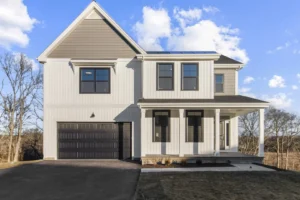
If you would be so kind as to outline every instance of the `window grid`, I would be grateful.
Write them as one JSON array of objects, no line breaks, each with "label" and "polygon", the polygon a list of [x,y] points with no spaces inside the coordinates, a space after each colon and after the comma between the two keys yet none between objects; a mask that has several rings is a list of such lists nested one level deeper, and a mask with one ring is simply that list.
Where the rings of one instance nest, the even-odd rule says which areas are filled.
[{"label": "window grid", "polygon": [[[109,94],[110,92],[110,68],[81,68],[80,71],[80,94]],[[82,83],[87,83],[85,82],[90,83],[94,83],[94,91],[90,92],[83,92],[82,89]],[[97,92],[97,83],[107,83],[108,85],[108,90],[105,92]],[[93,74],[93,80],[83,80],[83,72],[86,70],[88,70],[92,72]],[[98,73],[100,71],[107,71],[107,78],[105,78],[105,75],[101,74],[102,75],[97,75],[97,71]],[[98,80],[98,76],[99,77],[101,77],[108,80]],[[100,79],[102,78],[99,78]]]},{"label": "window grid", "polygon": [[[224,93],[224,74],[215,74],[215,93]],[[218,76],[220,79],[221,77],[221,81],[219,82]]]},{"label": "window grid", "polygon": [[[181,67],[181,90],[188,91],[198,90],[199,80],[199,67],[198,63],[183,63]],[[185,80],[195,80],[195,87],[192,89],[186,89],[184,84]],[[197,70],[192,70],[191,68],[193,65],[196,69]],[[186,69],[185,71],[185,67],[191,69]],[[194,76],[192,72],[195,72],[195,74]],[[186,72],[188,73],[185,73]]]},{"label": "window grid", "polygon": [[[157,66],[157,90],[166,91],[174,90],[174,64],[172,63],[158,63]],[[166,88],[166,89],[162,87],[160,87],[161,79],[171,79],[171,88]],[[163,67],[168,65],[172,66],[171,67],[171,72],[172,70],[171,76],[168,76],[166,72],[168,72],[168,70],[164,69],[165,70],[161,70],[160,67]],[[160,71],[161,72],[165,72],[166,73],[162,73],[166,75],[161,75]]]}]

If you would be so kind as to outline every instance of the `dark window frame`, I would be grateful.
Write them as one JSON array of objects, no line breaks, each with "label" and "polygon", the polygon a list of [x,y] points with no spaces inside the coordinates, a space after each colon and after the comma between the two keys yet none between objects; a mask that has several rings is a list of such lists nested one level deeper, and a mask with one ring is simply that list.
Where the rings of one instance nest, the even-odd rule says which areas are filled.
[{"label": "dark window frame", "polygon": [[[79,93],[82,94],[110,94],[111,92],[111,68],[107,67],[103,67],[99,68],[95,67],[96,68],[87,67],[89,68],[83,67],[80,68],[79,79]],[[83,82],[94,82],[95,92],[82,92],[81,87],[81,83]],[[92,81],[83,81],[82,78],[82,71],[85,70],[94,70],[94,80]],[[108,80],[106,81],[97,81],[96,77],[97,75],[96,71],[98,70],[108,70]],[[96,83],[99,82],[108,82],[108,92],[96,92]]]},{"label": "dark window frame", "polygon": [[226,130],[226,138],[225,147],[229,147],[230,145],[230,122],[226,122],[225,124]]},{"label": "dark window frame", "polygon": [[[157,63],[156,68],[156,90],[159,91],[174,91],[174,63]],[[159,79],[162,78],[171,78],[169,77],[163,77],[165,76],[160,77],[159,72],[159,65],[161,64],[172,65],[172,89],[160,89],[159,86]]]},{"label": "dark window frame", "polygon": [[[214,75],[214,87],[215,93],[219,93],[220,94],[224,93],[224,88],[225,90],[224,85],[225,81],[225,77],[224,73],[218,73]],[[217,85],[217,81],[216,76],[218,75],[222,75],[223,76],[222,89],[223,89],[222,92],[218,92],[216,91]],[[218,84],[220,84],[219,82]]]},{"label": "dark window frame", "polygon": [[[181,91],[199,91],[199,63],[181,63]],[[196,78],[194,77],[184,77],[184,65],[196,65],[197,67],[197,72],[196,85],[196,89],[184,89],[184,78]]]},{"label": "dark window frame", "polygon": [[[203,129],[202,119],[204,116],[204,111],[202,110],[188,110],[185,112],[186,120],[186,127],[185,142],[188,143],[203,143],[204,141],[204,132],[202,131]],[[188,125],[189,127],[188,123],[189,117],[200,117],[201,125],[201,131],[202,137],[198,137],[198,141],[188,141]],[[189,112],[200,112],[201,114],[201,116],[188,116]],[[197,125],[194,125],[195,128],[198,124],[195,124]],[[192,134],[195,134],[195,130],[194,128],[194,133]]]},{"label": "dark window frame", "polygon": [[[153,131],[152,136],[152,142],[157,143],[170,143],[171,141],[171,132],[170,130],[171,122],[170,118],[171,120],[171,111],[169,110],[153,110],[152,113],[153,129],[152,133]],[[168,131],[169,132],[165,133],[169,135],[169,141],[155,141],[155,113],[157,112],[167,112],[168,114]]]}]

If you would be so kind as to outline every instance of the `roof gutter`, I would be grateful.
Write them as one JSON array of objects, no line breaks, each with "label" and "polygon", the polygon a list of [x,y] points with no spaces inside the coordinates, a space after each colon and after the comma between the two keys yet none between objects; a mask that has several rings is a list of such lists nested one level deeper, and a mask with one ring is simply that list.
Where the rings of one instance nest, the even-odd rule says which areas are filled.
[{"label": "roof gutter", "polygon": [[137,54],[137,59],[140,60],[217,60],[220,58],[221,54],[144,54]]}]

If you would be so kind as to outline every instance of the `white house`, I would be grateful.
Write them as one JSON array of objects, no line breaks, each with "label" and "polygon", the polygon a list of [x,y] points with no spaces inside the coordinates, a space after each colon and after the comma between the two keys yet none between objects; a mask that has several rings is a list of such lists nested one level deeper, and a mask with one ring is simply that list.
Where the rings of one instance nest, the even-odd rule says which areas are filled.
[{"label": "white house", "polygon": [[145,159],[149,157],[171,156],[180,158],[191,157],[204,157],[219,158],[223,152],[238,152],[238,116],[255,111],[259,111],[260,120],[259,133],[259,157],[264,157],[264,109],[268,107],[268,103],[260,100],[238,95],[238,74],[243,64],[213,51],[169,52],[148,52],[144,50],[96,3],[92,2],[79,16],[38,58],[39,62],[44,64],[44,159]]}]

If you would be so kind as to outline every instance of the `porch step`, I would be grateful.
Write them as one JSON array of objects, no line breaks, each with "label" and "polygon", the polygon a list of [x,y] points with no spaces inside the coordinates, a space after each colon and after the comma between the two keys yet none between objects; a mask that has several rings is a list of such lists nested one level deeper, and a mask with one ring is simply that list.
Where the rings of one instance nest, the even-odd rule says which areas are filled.
[{"label": "porch step", "polygon": [[253,156],[255,157],[200,157],[186,158],[186,162],[189,163],[194,163],[198,162],[205,163],[223,163],[240,164],[247,164],[258,163],[262,163],[263,159],[262,157],[257,157]]}]

